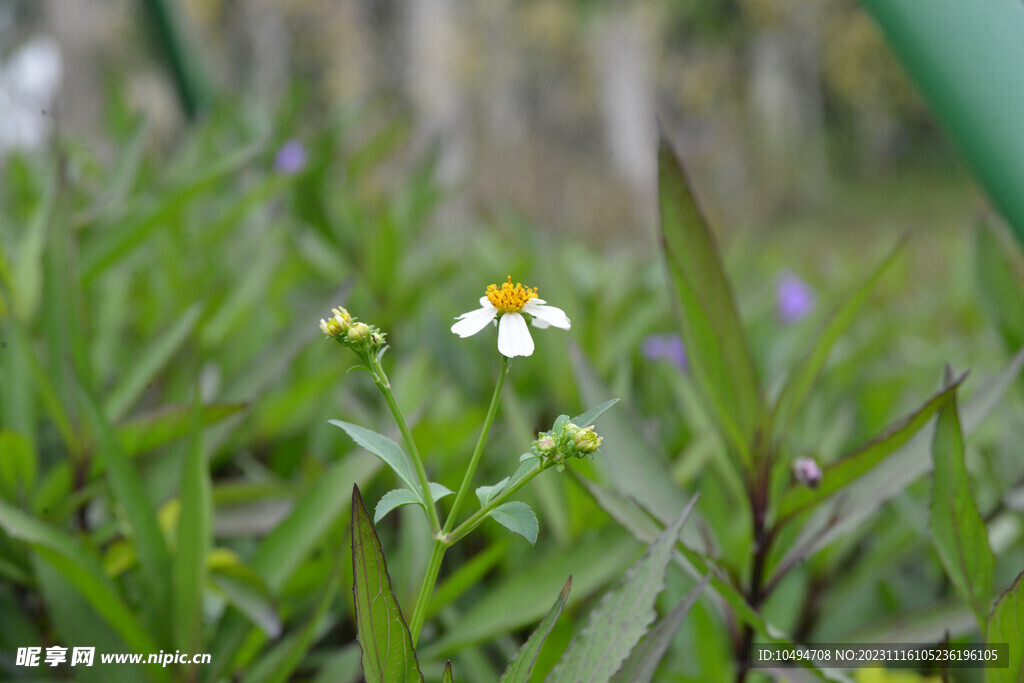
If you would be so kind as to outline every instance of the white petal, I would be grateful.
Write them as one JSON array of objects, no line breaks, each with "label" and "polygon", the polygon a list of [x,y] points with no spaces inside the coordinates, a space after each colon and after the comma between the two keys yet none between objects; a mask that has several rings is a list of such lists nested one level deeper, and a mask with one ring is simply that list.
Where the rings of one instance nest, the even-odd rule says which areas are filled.
[{"label": "white petal", "polygon": [[523,307],[522,311],[535,317],[534,325],[540,328],[544,328],[550,325],[563,329],[570,329],[570,321],[562,309],[552,306],[534,303],[538,300],[531,300]]},{"label": "white petal", "polygon": [[506,313],[499,318],[498,341],[498,349],[505,356],[510,358],[518,356],[531,356],[535,347],[524,318],[518,313]]},{"label": "white petal", "polygon": [[463,338],[476,334],[490,323],[494,319],[497,314],[497,309],[492,306],[488,303],[488,305],[479,309],[465,313],[458,317],[458,321],[451,327],[451,331],[457,335]]}]

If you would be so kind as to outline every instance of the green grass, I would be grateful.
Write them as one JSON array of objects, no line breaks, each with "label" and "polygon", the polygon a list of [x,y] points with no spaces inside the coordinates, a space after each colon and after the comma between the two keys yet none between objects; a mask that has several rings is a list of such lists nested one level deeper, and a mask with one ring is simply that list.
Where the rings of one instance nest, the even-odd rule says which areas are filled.
[{"label": "green grass", "polygon": [[[294,177],[273,170],[273,153],[287,135],[263,128],[238,108],[214,112],[169,150],[154,149],[141,122],[125,132],[110,163],[69,141],[38,157],[8,159],[0,199],[0,538],[0,678],[15,680],[39,673],[12,665],[18,646],[94,644],[109,651],[190,649],[215,654],[212,667],[116,670],[146,680],[210,680],[246,671],[245,680],[333,677],[352,662],[353,622],[347,533],[351,484],[357,482],[369,503],[396,485],[395,478],[326,421],[340,418],[396,437],[386,408],[363,373],[345,374],[352,360],[321,336],[316,322],[338,304],[387,331],[392,347],[384,361],[433,481],[457,482],[476,437],[499,364],[492,332],[461,341],[448,331],[453,317],[474,307],[485,285],[512,275],[570,314],[570,333],[537,333],[535,356],[517,360],[477,480],[500,480],[552,419],[619,396],[599,457],[581,468],[592,480],[649,466],[668,500],[701,491],[700,520],[683,533],[713,537],[723,568],[742,577],[751,535],[736,488],[690,376],[639,351],[644,336],[675,329],[661,257],[639,246],[605,245],[503,219],[468,230],[434,224],[445,195],[426,166],[394,172],[406,127],[395,121],[366,138],[367,123],[342,118],[306,139],[311,162]],[[908,246],[832,355],[806,407],[795,418],[789,447],[828,460],[864,442],[938,389],[944,364],[974,371],[963,392],[969,399],[980,378],[1006,364],[1010,354],[980,302],[970,253],[980,199],[962,175],[921,171],[837,186],[821,207],[723,234],[727,266],[763,386],[777,389],[784,371],[800,358],[828,310],[866,276],[905,231],[914,232]],[[642,551],[568,476],[552,476],[521,494],[541,518],[537,548],[489,523],[446,558],[420,655],[429,681],[452,656],[456,680],[494,680],[570,574],[578,575],[552,641],[585,625],[589,606]],[[802,596],[818,590],[822,612],[804,636],[836,638],[953,598],[927,541],[927,488],[913,487],[858,529],[816,553],[764,609],[771,624],[798,629]],[[1024,473],[1014,453],[1021,401],[1019,382],[965,451],[981,513],[1014,519],[997,501]],[[396,596],[408,615],[429,555],[419,512],[409,505],[378,524]],[[664,680],[712,680],[733,665],[714,650],[686,659],[705,635],[687,621],[663,665]],[[798,271],[818,292],[818,308],[807,321],[783,326],[773,312],[773,280],[784,267]],[[1017,530],[998,554],[995,584],[1005,587],[1022,558]],[[703,598],[690,619],[728,637],[715,603]],[[670,570],[664,613],[693,585]],[[476,557],[488,560],[477,572],[454,572]],[[112,673],[99,666],[81,680],[103,680]],[[554,666],[541,654],[535,676]],[[534,591],[533,572],[552,590]]]}]

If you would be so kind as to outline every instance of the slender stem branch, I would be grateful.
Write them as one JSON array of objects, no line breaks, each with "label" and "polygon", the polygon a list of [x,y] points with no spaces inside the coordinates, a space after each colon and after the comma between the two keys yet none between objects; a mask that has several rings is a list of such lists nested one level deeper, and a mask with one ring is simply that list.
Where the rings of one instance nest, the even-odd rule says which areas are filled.
[{"label": "slender stem branch", "polygon": [[542,460],[537,466],[512,486],[504,490],[487,504],[471,516],[456,528],[446,535],[447,544],[452,545],[464,537],[483,521],[490,512],[505,500],[528,483],[539,474],[551,465]]},{"label": "slender stem branch", "polygon": [[509,371],[510,359],[503,356],[502,363],[497,382],[481,433],[450,512],[443,527],[442,534],[446,535],[451,531],[463,503],[469,491],[475,471],[478,465],[491,427],[497,412],[504,383]]},{"label": "slender stem branch", "polygon": [[[468,492],[490,430],[496,415],[504,383],[509,370],[509,358],[504,356],[496,386],[482,430],[449,515],[442,531],[433,521],[434,537],[434,545],[412,615],[410,629],[413,645],[418,641],[437,579],[445,552],[455,542],[449,534],[463,502]],[[405,434],[404,422],[396,412],[396,417]],[[419,465],[418,455],[413,460]],[[462,535],[469,532],[470,528],[464,531]],[[427,488],[423,474],[424,487]],[[385,396],[391,394],[387,390]],[[411,451],[416,447],[410,446]],[[385,391],[383,385],[380,390]]]},{"label": "slender stem branch", "polygon": [[426,616],[427,609],[437,580],[443,558],[449,544],[440,539],[435,539],[427,569],[425,573],[413,612],[410,624],[411,637],[413,646],[417,644]]},{"label": "slender stem branch", "polygon": [[387,376],[380,362],[379,356],[371,356],[370,361],[374,381],[383,395],[401,432],[418,477],[420,486],[423,492],[426,510],[432,533],[436,536],[440,530],[440,521],[432,495],[423,462],[409,428],[404,418],[391,389]]}]

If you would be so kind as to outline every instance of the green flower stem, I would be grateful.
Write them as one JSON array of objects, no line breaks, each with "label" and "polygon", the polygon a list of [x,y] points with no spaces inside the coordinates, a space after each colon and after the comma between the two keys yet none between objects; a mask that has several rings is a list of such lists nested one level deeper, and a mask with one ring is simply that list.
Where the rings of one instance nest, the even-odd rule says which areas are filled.
[{"label": "green flower stem", "polygon": [[410,630],[413,647],[417,644],[426,616],[426,611],[436,583],[443,558],[449,544],[439,538],[435,538],[431,555],[415,605],[410,623]]},{"label": "green flower stem", "polygon": [[487,437],[496,415],[504,383],[509,371],[509,358],[503,357],[502,364],[497,382],[480,436],[449,515],[446,520],[443,530],[439,533],[435,531],[433,548],[414,609],[410,624],[410,630],[413,646],[417,643],[426,615],[427,608],[435,586],[445,552],[455,542],[448,537],[458,513],[471,485],[474,474],[480,460]]},{"label": "green flower stem", "polygon": [[510,361],[508,357],[503,356],[502,363],[497,382],[481,433],[450,512],[447,518],[442,532],[442,536],[448,535],[454,525],[458,513],[468,493],[491,427],[496,415],[504,383],[509,371]]},{"label": "green flower stem", "polygon": [[493,509],[500,505],[509,497],[528,483],[539,474],[550,467],[554,463],[541,459],[537,466],[511,487],[501,492],[485,506],[475,513],[446,536],[446,542],[449,547],[467,535],[481,523]]},{"label": "green flower stem", "polygon": [[380,362],[379,355],[371,355],[368,359],[374,381],[383,395],[391,410],[401,432],[416,471],[423,494],[425,502],[426,511],[433,534],[437,535],[441,529],[439,518],[429,485],[428,478],[419,452],[411,433],[391,390],[389,381]]}]

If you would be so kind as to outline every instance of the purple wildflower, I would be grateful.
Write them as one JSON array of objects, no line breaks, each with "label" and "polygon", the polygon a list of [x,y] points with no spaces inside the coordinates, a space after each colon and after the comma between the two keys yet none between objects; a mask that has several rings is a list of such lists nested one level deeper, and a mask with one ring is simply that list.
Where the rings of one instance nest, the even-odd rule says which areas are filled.
[{"label": "purple wildflower", "polygon": [[292,139],[287,142],[278,149],[275,158],[275,167],[277,171],[286,175],[291,175],[299,172],[305,167],[307,160],[307,154],[306,149],[301,141],[297,139]]},{"label": "purple wildflower", "polygon": [[818,487],[823,477],[823,473],[819,465],[813,458],[807,457],[802,457],[795,460],[793,464],[793,473],[795,478],[801,483],[813,489]]},{"label": "purple wildflower", "polygon": [[688,359],[682,339],[676,334],[655,334],[645,338],[642,343],[642,352],[647,359],[652,361],[667,360],[673,363],[678,368],[685,371],[688,367]]},{"label": "purple wildflower", "polygon": [[816,295],[807,283],[794,273],[785,271],[778,280],[776,286],[776,307],[777,313],[782,322],[788,324],[799,322],[814,310],[816,303]]}]

